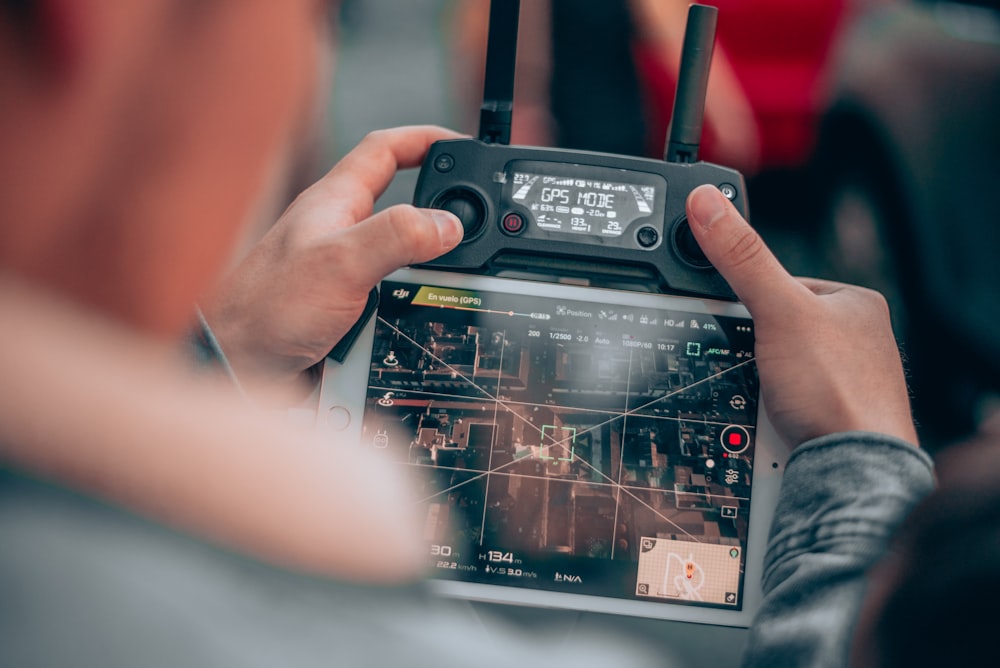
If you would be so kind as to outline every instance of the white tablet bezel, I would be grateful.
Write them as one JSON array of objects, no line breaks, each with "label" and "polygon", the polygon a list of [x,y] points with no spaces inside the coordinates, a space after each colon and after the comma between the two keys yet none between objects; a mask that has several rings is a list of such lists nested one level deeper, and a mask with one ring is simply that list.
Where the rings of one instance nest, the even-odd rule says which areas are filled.
[{"label": "white tablet bezel", "polygon": [[[742,609],[712,608],[658,601],[634,600],[449,580],[433,580],[434,587],[445,595],[473,600],[586,611],[748,628],[761,600],[762,560],[788,451],[767,420],[762,401],[758,401],[757,427],[745,563]],[[408,268],[392,273],[386,280],[459,288],[466,290],[503,292],[625,306],[687,311],[712,315],[750,318],[745,307],[739,303],[655,294]],[[344,443],[360,443],[376,318],[372,316],[342,365],[327,359],[322,380],[317,417],[317,426],[331,440]]]}]

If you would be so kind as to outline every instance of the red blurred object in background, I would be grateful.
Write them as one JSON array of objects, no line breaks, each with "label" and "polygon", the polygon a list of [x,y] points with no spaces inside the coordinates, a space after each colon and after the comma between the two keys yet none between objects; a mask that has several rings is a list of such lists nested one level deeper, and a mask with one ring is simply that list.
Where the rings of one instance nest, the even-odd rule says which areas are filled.
[{"label": "red blurred object in background", "polygon": [[[848,13],[846,0],[706,0],[701,3],[719,7],[716,48],[725,52],[751,106],[760,132],[760,168],[800,166],[807,161],[815,144],[817,127],[826,100],[829,56],[835,39]],[[672,109],[677,77],[648,45],[638,42],[633,53],[646,100],[649,156],[661,157]],[[706,119],[701,155],[703,160],[725,162],[716,156],[719,129]]]}]

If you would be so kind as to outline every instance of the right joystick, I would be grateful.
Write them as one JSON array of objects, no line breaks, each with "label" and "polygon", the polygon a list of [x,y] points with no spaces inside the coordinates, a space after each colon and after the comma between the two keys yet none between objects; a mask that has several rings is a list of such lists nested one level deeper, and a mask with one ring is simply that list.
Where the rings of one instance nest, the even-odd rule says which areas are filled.
[{"label": "right joystick", "polygon": [[686,217],[682,217],[674,227],[673,240],[673,246],[679,258],[690,266],[699,269],[706,269],[712,267],[711,263],[704,254],[694,236]]},{"label": "right joystick", "polygon": [[434,201],[432,207],[450,212],[459,218],[465,231],[463,241],[468,241],[476,236],[482,230],[486,217],[486,205],[481,196],[471,189],[458,187],[450,189],[439,195]]}]

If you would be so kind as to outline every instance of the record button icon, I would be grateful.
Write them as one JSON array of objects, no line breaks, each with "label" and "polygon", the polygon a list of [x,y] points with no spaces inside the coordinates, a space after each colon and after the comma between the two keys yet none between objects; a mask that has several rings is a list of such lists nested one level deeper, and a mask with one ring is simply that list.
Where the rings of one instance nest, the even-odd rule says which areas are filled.
[{"label": "record button icon", "polygon": [[730,425],[721,431],[721,444],[725,451],[731,454],[739,454],[745,451],[749,447],[750,441],[750,435],[746,428],[740,425]]}]

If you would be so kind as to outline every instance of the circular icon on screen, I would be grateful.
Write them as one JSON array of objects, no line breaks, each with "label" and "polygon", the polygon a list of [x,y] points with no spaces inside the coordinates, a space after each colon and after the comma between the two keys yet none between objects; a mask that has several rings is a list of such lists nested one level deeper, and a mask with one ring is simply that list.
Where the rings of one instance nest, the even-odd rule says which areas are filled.
[{"label": "circular icon on screen", "polygon": [[745,451],[749,447],[750,441],[750,437],[749,433],[745,427],[738,425],[731,425],[723,429],[720,438],[722,446],[727,453],[734,454],[739,454]]}]

